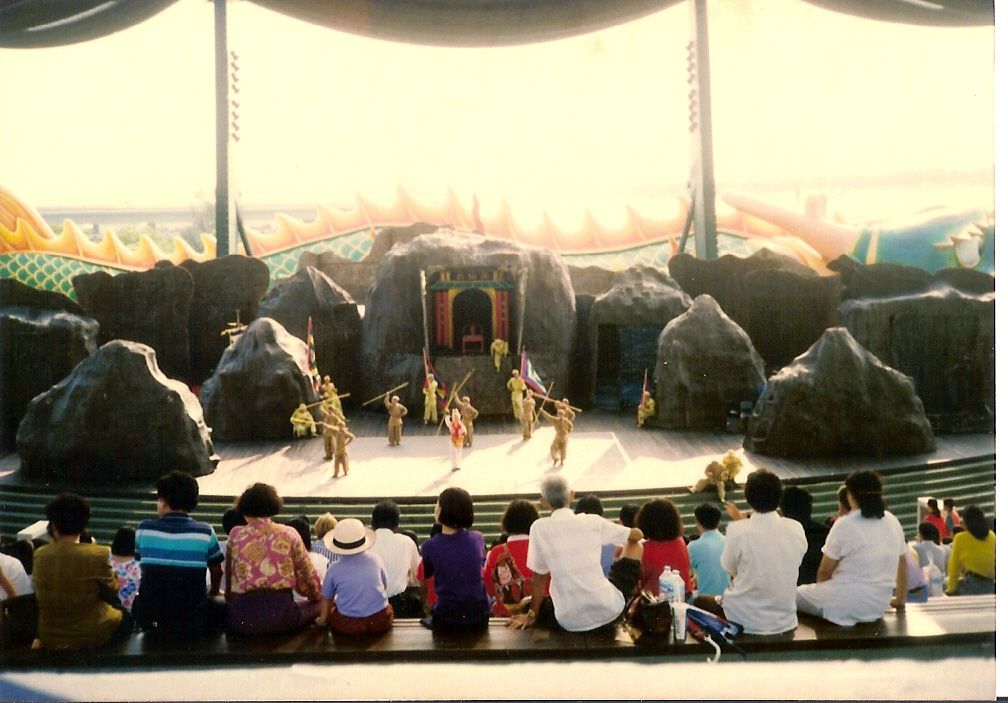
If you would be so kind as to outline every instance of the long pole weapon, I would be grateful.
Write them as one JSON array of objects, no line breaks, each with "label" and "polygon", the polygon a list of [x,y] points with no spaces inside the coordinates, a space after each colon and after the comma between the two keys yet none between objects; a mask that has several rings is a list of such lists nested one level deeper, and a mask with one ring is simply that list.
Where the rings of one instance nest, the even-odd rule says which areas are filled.
[{"label": "long pole weapon", "polygon": [[383,398],[383,397],[396,391],[406,387],[409,383],[408,381],[400,384],[362,403],[361,406],[362,407]]},{"label": "long pole weapon", "polygon": [[[538,423],[540,416],[542,411],[545,406],[545,400],[553,400],[549,396],[554,385],[554,382],[551,382],[547,390],[546,396],[544,398],[544,402],[540,406],[536,413],[534,421],[534,425]],[[543,397],[533,391],[531,391],[532,395],[535,396]]]},{"label": "long pole weapon", "polygon": [[[538,397],[546,401],[552,402],[555,404],[557,400],[541,394],[531,391],[533,396]],[[573,410],[578,413],[583,412],[583,410],[567,402],[567,406]],[[552,383],[550,387],[552,389]]]},{"label": "long pole weapon", "polygon": [[446,402],[444,411],[437,429],[436,436],[440,434],[440,430],[444,424],[444,419],[447,415],[450,408],[450,404],[457,394],[473,374],[473,370],[470,370],[463,378],[461,382],[453,386],[453,389]]},{"label": "long pole weapon", "polygon": [[[322,404],[322,403],[326,402],[326,399],[323,399],[306,405],[307,408],[313,407],[313,406]],[[336,396],[337,398],[342,399],[350,397],[350,393],[343,393]]]}]

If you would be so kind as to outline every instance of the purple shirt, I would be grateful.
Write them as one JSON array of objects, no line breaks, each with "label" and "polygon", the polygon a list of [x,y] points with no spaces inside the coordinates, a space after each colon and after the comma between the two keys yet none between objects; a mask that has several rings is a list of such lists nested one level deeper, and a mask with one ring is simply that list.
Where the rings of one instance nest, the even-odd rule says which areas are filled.
[{"label": "purple shirt", "polygon": [[436,535],[423,543],[421,552],[425,578],[435,577],[434,584],[437,597],[433,610],[441,617],[452,622],[465,622],[485,616],[490,611],[490,602],[483,583],[484,549],[484,537],[479,531],[461,530],[450,535],[442,534]]},{"label": "purple shirt", "polygon": [[368,550],[354,555],[341,555],[339,559],[329,566],[322,584],[322,593],[324,598],[330,601],[336,598],[336,608],[340,614],[349,617],[368,617],[384,609],[388,603],[386,592],[387,579],[385,570],[380,559]]}]

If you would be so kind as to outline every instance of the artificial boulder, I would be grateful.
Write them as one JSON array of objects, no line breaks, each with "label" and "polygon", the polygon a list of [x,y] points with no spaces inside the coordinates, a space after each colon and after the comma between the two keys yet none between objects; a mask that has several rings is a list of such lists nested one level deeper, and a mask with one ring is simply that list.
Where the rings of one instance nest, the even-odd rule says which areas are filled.
[{"label": "artificial boulder", "polygon": [[185,384],[167,378],[159,369],[154,350],[144,344],[114,339],[75,367],[72,373],[46,392],[33,399],[17,432],[17,449],[25,477],[71,488],[76,484],[114,484],[154,480],[172,469],[199,476],[212,473],[217,461],[200,404]]},{"label": "artificial boulder", "polygon": [[361,335],[361,320],[357,305],[349,294],[318,269],[309,267],[299,271],[292,276],[278,281],[260,302],[256,317],[273,319],[282,325],[288,332],[301,340],[307,340],[308,318],[312,319],[316,361],[320,374],[331,376],[332,381],[341,392],[349,390],[357,400],[357,358]]},{"label": "artificial boulder", "polygon": [[752,402],[765,382],[763,362],[743,329],[726,315],[711,296],[700,294],[686,312],[669,322],[659,337],[657,357],[653,377],[656,387],[656,415],[654,424],[675,429],[694,430],[711,430],[724,429],[730,410],[737,410],[744,401]]},{"label": "artificial boulder", "polygon": [[190,378],[189,337],[189,314],[193,293],[193,279],[185,269],[168,263],[142,272],[126,272],[113,276],[104,271],[75,276],[72,281],[78,300],[86,311],[99,322],[98,344],[104,344],[113,339],[122,339],[142,343],[155,350],[160,368],[169,377],[186,380]]},{"label": "artificial boulder", "polygon": [[269,318],[257,318],[224,353],[213,375],[201,387],[200,396],[207,422],[213,429],[215,440],[283,439],[291,437],[292,431],[290,416],[300,403],[312,403],[316,398],[307,366],[307,344],[289,333],[277,322]]},{"label": "artificial boulder", "polygon": [[260,259],[235,254],[200,262],[188,259],[179,264],[192,276],[194,286],[189,318],[189,337],[192,375],[190,380],[198,385],[212,373],[228,343],[228,336],[221,333],[237,320],[246,325],[254,318],[260,300],[267,290],[269,283],[269,269]]},{"label": "artificial boulder", "polygon": [[[361,351],[363,397],[370,397],[405,380],[420,379],[423,372],[422,350],[425,346],[424,313],[419,272],[435,267],[464,267],[509,269],[525,279],[525,290],[516,289],[510,317],[512,355],[518,354],[518,336],[536,369],[546,382],[555,382],[555,393],[566,394],[576,321],[574,294],[566,266],[556,252],[455,231],[439,231],[393,247],[383,258],[366,306]],[[508,408],[504,379],[494,384],[494,396],[481,405],[479,394],[471,393],[473,404],[482,409],[498,402],[504,411]],[[414,382],[401,394],[408,406],[420,407],[422,400],[420,384]]]},{"label": "artificial boulder", "polygon": [[78,304],[59,293],[37,290],[12,279],[0,279],[0,452],[14,450],[16,433],[29,401],[61,380],[82,360],[97,350],[98,323],[87,316]]},{"label": "artificial boulder", "polygon": [[933,432],[911,380],[900,372],[887,366],[862,346],[843,328],[831,328],[804,354],[769,379],[750,419],[744,445],[747,451],[774,456],[808,458],[868,455],[879,457],[926,453],[934,450]]}]

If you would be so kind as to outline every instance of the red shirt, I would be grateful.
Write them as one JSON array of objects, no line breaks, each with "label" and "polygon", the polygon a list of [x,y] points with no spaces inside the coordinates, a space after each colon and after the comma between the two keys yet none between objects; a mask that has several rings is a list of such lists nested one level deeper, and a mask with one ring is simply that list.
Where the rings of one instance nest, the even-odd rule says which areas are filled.
[{"label": "red shirt", "polygon": [[[508,540],[507,547],[520,572],[528,579],[532,579],[533,573],[527,565],[527,557],[529,545],[529,539],[527,535],[519,535]],[[495,598],[495,588],[492,578],[492,574],[500,555],[504,549],[504,545],[495,545],[488,553],[483,573],[484,585],[489,596]],[[502,604],[495,602],[491,614],[496,617],[508,617],[512,615]],[[547,576],[546,593],[549,594],[549,582]]]},{"label": "red shirt", "polygon": [[948,536],[949,532],[946,523],[942,518],[929,514],[924,519],[924,521],[934,525],[938,531],[940,540],[944,541]]},{"label": "red shirt", "polygon": [[685,542],[681,536],[674,540],[666,541],[647,540],[643,542],[643,555],[641,561],[641,573],[639,588],[642,592],[646,590],[656,595],[659,593],[658,580],[666,565],[670,566],[674,570],[678,570],[685,583],[685,592],[688,597],[694,590],[694,584],[690,572],[690,562],[689,555]]}]

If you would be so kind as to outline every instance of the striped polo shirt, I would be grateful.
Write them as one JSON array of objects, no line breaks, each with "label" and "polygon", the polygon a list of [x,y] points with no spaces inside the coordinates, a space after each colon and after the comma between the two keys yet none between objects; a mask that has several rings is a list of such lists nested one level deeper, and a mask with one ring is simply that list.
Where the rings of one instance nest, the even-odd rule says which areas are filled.
[{"label": "striped polo shirt", "polygon": [[210,565],[223,562],[224,557],[214,530],[208,524],[193,519],[187,513],[167,513],[161,518],[142,521],[136,530],[136,550],[142,567],[155,566],[164,566],[199,569],[204,570]]}]

